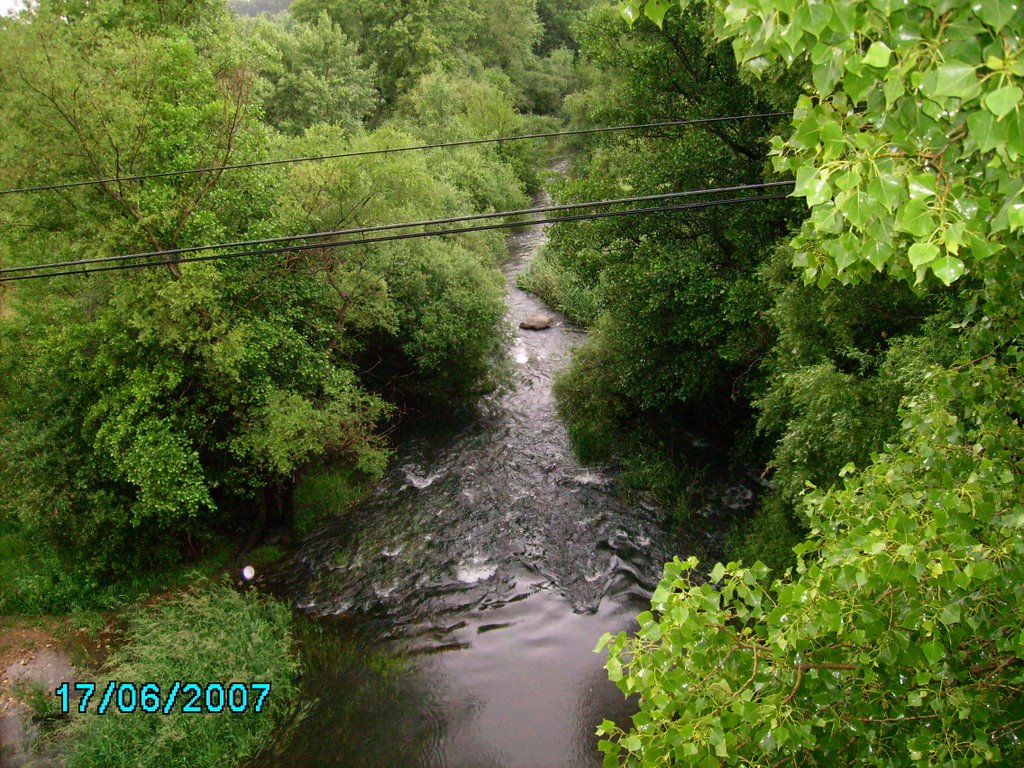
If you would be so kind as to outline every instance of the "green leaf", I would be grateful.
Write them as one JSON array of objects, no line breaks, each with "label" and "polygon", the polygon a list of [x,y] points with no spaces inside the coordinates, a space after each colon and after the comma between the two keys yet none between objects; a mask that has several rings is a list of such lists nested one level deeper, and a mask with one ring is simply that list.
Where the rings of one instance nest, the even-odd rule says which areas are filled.
[{"label": "green leaf", "polygon": [[1019,10],[1019,3],[1008,0],[975,0],[971,4],[971,8],[975,15],[996,32],[1000,32],[1013,18]]},{"label": "green leaf", "polygon": [[907,180],[909,195],[912,200],[921,199],[933,196],[937,194],[937,181],[934,174],[924,173],[909,176]]},{"label": "green leaf", "polygon": [[722,580],[725,574],[726,570],[723,564],[719,562],[714,567],[710,573],[709,578],[710,576],[711,581],[716,583]]},{"label": "green leaf", "polygon": [[975,73],[975,68],[966,63],[954,60],[944,64],[935,71],[936,77],[934,91],[931,95],[953,97],[966,100],[976,97],[980,92],[980,85]]},{"label": "green leaf", "polygon": [[820,42],[814,49],[828,52],[821,59],[820,63],[815,63],[812,72],[812,80],[816,88],[823,98],[832,93],[842,74],[841,64],[842,58],[841,52]]},{"label": "green leaf", "polygon": [[1024,180],[1015,180],[1009,187],[1009,192],[996,215],[991,219],[990,228],[991,233],[997,233],[1009,228],[1017,229],[1021,221],[1022,211],[1021,195],[1024,190]]},{"label": "green leaf", "polygon": [[932,271],[945,285],[949,286],[963,275],[965,268],[964,262],[953,256],[947,255],[933,261],[930,265]]},{"label": "green leaf", "polygon": [[907,232],[915,237],[922,238],[930,235],[935,229],[934,219],[926,203],[922,200],[912,200],[898,210],[895,225],[897,229]]},{"label": "green leaf", "polygon": [[626,0],[620,8],[620,13],[624,19],[628,22],[632,27],[641,15],[641,0]]},{"label": "green leaf", "polygon": [[830,199],[831,191],[828,183],[817,169],[805,166],[798,169],[794,194],[805,196],[809,206],[819,205]]},{"label": "green leaf", "polygon": [[990,111],[978,110],[971,113],[967,119],[967,124],[970,134],[978,145],[978,149],[982,152],[987,152],[1007,143],[1007,127],[1005,123],[998,122]]},{"label": "green leaf", "polygon": [[664,18],[671,5],[670,0],[647,0],[644,10],[645,15],[660,28],[662,28]]},{"label": "green leaf", "polygon": [[728,751],[727,740],[723,732],[716,728],[710,732],[709,742],[715,747],[716,756],[723,758],[728,757]]},{"label": "green leaf", "polygon": [[873,198],[879,202],[890,212],[895,212],[905,198],[902,187],[902,177],[892,173],[882,173],[869,183],[867,191]]},{"label": "green leaf", "polygon": [[884,42],[878,41],[874,41],[863,58],[863,63],[869,66],[877,68],[883,68],[888,66],[891,58],[891,50]]},{"label": "green leaf", "polygon": [[898,73],[892,73],[886,79],[883,87],[883,91],[886,101],[886,106],[889,107],[905,94],[906,88],[906,83],[903,77]]},{"label": "green leaf", "polygon": [[749,11],[747,8],[730,3],[723,11],[723,15],[728,22],[732,24],[740,24],[747,18]]},{"label": "green leaf", "polygon": [[940,621],[948,626],[960,622],[961,610],[959,605],[955,603],[945,603],[942,607],[939,618]]},{"label": "green leaf", "polygon": [[621,663],[618,658],[614,656],[610,656],[607,661],[606,666],[609,679],[613,682],[617,682],[621,680],[623,676]]},{"label": "green leaf", "polygon": [[1008,85],[988,93],[982,99],[983,106],[990,112],[1000,119],[1019,106],[1024,96],[1024,90],[1014,85]]},{"label": "green leaf", "polygon": [[890,261],[895,254],[895,250],[889,242],[876,241],[870,242],[866,253],[868,261],[879,271],[883,270],[884,265]]},{"label": "green leaf", "polygon": [[873,216],[880,216],[883,212],[882,207],[876,200],[865,194],[858,193],[849,197],[841,209],[853,225],[860,228],[865,227]]},{"label": "green leaf", "polygon": [[1007,217],[1010,228],[1015,231],[1024,228],[1024,203],[1017,202],[1010,204],[1007,208]]},{"label": "green leaf", "polygon": [[929,664],[935,665],[942,659],[945,654],[945,650],[941,643],[933,640],[922,644],[921,648],[924,655]]},{"label": "green leaf", "polygon": [[988,258],[1006,247],[1000,243],[994,243],[968,232],[967,235],[967,241],[971,251],[972,258],[980,261]]},{"label": "green leaf", "polygon": [[916,243],[909,247],[908,254],[911,264],[915,269],[928,264],[935,260],[939,254],[939,248],[935,245],[931,243]]}]

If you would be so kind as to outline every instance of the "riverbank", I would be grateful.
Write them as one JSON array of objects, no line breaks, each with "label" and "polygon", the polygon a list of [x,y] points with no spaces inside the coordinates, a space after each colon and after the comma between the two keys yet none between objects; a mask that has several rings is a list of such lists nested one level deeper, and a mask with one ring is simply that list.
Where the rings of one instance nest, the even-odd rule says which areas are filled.
[{"label": "riverbank", "polygon": [[[94,738],[85,727],[68,728],[67,718],[57,717],[58,700],[53,691],[64,681],[128,679],[116,669],[118,654],[144,655],[159,666],[174,665],[174,647],[204,646],[224,658],[238,629],[239,614],[247,615],[257,635],[277,637],[278,646],[289,648],[276,663],[296,664],[296,649],[290,639],[290,624],[281,624],[279,604],[267,596],[261,598],[275,618],[269,625],[229,596],[225,580],[237,580],[243,566],[252,565],[259,582],[265,569],[285,553],[285,545],[263,544],[247,552],[226,538],[199,560],[106,588],[75,588],[58,562],[43,557],[14,525],[8,524],[0,533],[0,768],[46,768],[64,765],[75,740],[81,745]],[[306,532],[327,517],[340,515],[371,489],[356,473],[344,468],[327,468],[309,474],[296,490],[296,532]],[[184,624],[173,606],[185,604],[212,587],[220,593],[219,599],[205,602],[204,609],[213,626],[228,630],[224,635],[198,633],[192,618]],[[133,736],[126,731],[118,738],[126,754],[137,754],[153,734],[137,734],[140,744],[131,744]],[[210,765],[232,765],[231,754],[212,753]],[[77,758],[82,765],[111,766],[108,755],[98,762]],[[151,678],[155,672],[131,669],[131,679]],[[139,621],[152,630],[144,637],[137,637]],[[172,676],[181,680],[185,670],[179,665]],[[238,737],[230,737],[223,744],[238,744]],[[281,689],[282,699],[290,690],[290,683]],[[259,749],[247,749],[249,758]]]},{"label": "riverbank", "polygon": [[[298,665],[288,606],[252,590],[241,592],[225,579],[201,579],[191,586],[136,603],[113,615],[101,631],[71,630],[68,618],[2,619],[3,639],[0,649],[0,726],[4,747],[0,764],[6,768],[65,766],[72,768],[141,768],[175,766],[186,768],[239,766],[260,752],[283,723],[295,721],[298,704],[295,684]],[[197,704],[209,717],[188,716],[180,710],[189,702],[184,692],[175,705],[172,692],[175,682],[201,682],[206,690],[232,691],[233,698],[222,701],[211,695]],[[231,689],[241,681],[267,685],[268,694],[257,712],[255,695],[243,703],[241,693]],[[160,710],[170,703],[171,717],[141,710],[153,702],[142,697],[144,685],[158,695]],[[75,682],[94,683],[97,691],[81,713],[82,700],[75,690]],[[102,704],[109,680],[118,682],[118,694]],[[65,682],[69,684],[66,701],[54,695]]]}]

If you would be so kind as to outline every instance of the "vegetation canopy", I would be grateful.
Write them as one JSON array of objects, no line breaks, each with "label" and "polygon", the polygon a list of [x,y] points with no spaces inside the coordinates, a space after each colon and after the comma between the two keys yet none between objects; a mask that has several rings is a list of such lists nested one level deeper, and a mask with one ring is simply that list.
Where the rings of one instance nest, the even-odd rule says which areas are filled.
[{"label": "vegetation canopy", "polygon": [[[711,2],[716,37],[729,41],[744,70],[768,79],[787,66],[805,74],[791,129],[771,142],[775,168],[793,173],[810,212],[792,243],[792,260],[805,282],[834,292],[833,285],[897,281],[932,299],[925,325],[884,352],[899,405],[895,427],[860,463],[843,466],[838,488],[810,488],[798,503],[809,537],[797,548],[795,568],[772,578],[762,563],[717,565],[702,579],[693,560],[671,562],[635,637],[606,637],[609,675],[642,702],[630,731],[604,724],[606,764],[774,765],[1016,765],[1022,760],[1024,638],[1021,612],[1024,406],[1021,394],[1021,160],[1024,121],[1020,37],[1024,16],[1017,5],[1000,2],[734,2]],[[629,23],[672,25],[674,3],[651,0],[621,6]]]},{"label": "vegetation canopy", "polygon": [[[327,249],[16,283],[4,291],[0,333],[0,523],[75,562],[75,571],[92,585],[195,556],[216,536],[233,530],[248,537],[292,522],[295,486],[305,472],[323,463],[344,464],[371,478],[381,473],[389,454],[383,433],[398,410],[469,399],[492,386],[492,360],[501,343],[500,233],[475,233],[456,238],[411,240],[335,251]],[[527,132],[531,119],[516,109],[516,90],[500,56],[462,61],[442,56],[403,72],[402,86],[380,80],[397,62],[372,61],[339,26],[330,8],[252,21],[236,20],[218,1],[185,1],[161,4],[45,2],[4,23],[0,56],[0,185],[6,188],[81,179],[135,176],[285,157],[380,149],[444,139]],[[16,266],[194,246],[295,233],[524,207],[537,180],[538,150],[481,145],[446,156],[414,153],[103,183],[0,198],[0,265]]]}]

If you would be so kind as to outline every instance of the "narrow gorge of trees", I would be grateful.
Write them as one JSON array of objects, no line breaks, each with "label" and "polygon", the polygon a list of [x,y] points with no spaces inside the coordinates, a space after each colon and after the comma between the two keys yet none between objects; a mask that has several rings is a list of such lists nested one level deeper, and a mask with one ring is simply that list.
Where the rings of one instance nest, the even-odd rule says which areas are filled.
[{"label": "narrow gorge of trees", "polygon": [[[688,527],[724,478],[758,477],[756,501],[716,532],[723,563],[672,560],[635,632],[601,638],[609,675],[640,707],[632,722],[601,725],[606,766],[1014,766],[1024,761],[1024,404],[1021,368],[1024,202],[1024,9],[1003,0],[628,0],[620,4],[582,0],[234,0],[42,0],[0,25],[0,189],[104,178],[99,184],[0,196],[0,269],[527,207],[543,181],[558,204],[791,180],[793,195],[686,211],[558,224],[520,284],[589,332],[555,386],[559,409],[581,460],[617,468],[623,490],[653,493],[673,526]],[[126,584],[203,559],[232,541],[251,547],[294,524],[296,490],[326,469],[344,478],[341,496],[380,477],[392,454],[391,431],[427,413],[451,413],[501,385],[503,232],[481,232],[0,284],[0,614],[55,614],[125,605]],[[735,120],[569,139],[556,148],[569,159],[564,176],[546,179],[551,145],[524,141],[135,179],[177,170],[545,131],[720,116]],[[288,648],[286,612],[229,595],[194,599],[223,606]],[[189,597],[166,608],[168,622],[195,608]],[[138,618],[132,637],[160,634]],[[274,674],[294,676],[290,659]]]}]

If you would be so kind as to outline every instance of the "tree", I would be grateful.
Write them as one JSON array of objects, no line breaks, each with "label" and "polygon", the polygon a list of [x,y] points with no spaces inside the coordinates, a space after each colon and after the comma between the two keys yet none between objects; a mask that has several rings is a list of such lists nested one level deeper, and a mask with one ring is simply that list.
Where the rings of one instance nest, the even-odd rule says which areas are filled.
[{"label": "tree", "polygon": [[[55,277],[4,286],[0,316],[0,519],[40,546],[40,562],[60,563],[86,588],[191,557],[222,533],[254,539],[291,523],[295,485],[315,464],[336,463],[373,478],[390,455],[383,434],[393,414],[420,406],[451,407],[490,388],[502,337],[502,279],[496,265],[506,242],[501,232],[477,232],[449,238],[397,239],[368,246],[321,247],[298,235],[302,250]],[[373,68],[325,12],[311,20],[238,22],[215,0],[170,0],[160,3],[51,1],[0,25],[0,183],[6,188],[97,178],[98,183],[0,197],[0,266],[19,267],[66,260],[121,259],[118,264],[142,267],[151,257],[123,255],[203,247],[205,257],[225,255],[209,245],[526,206],[526,182],[536,180],[537,151],[524,147],[467,146],[452,152],[378,154],[378,150],[456,136],[498,135],[523,130],[507,75],[469,55],[443,69],[428,57],[429,73],[413,75],[384,126],[369,131],[361,122],[377,107]],[[365,149],[367,156],[260,167],[268,157],[334,155]]]},{"label": "tree", "polygon": [[290,0],[229,0],[228,5],[233,11],[241,16],[254,16],[262,14],[278,14],[287,11],[290,4]]},{"label": "tree", "polygon": [[[641,696],[641,707],[630,734],[603,725],[608,763],[654,765],[673,760],[683,765],[1015,765],[1021,760],[1023,638],[1020,632],[1024,548],[1018,531],[1024,516],[1019,479],[1024,433],[1019,423],[1021,374],[1009,366],[995,364],[984,370],[970,369],[937,377],[929,391],[906,405],[904,433],[862,472],[850,466],[844,489],[808,496],[806,510],[812,534],[799,551],[796,574],[768,585],[765,566],[716,565],[706,582],[693,576],[696,560],[671,562],[634,639],[622,634],[610,641],[609,674],[627,693]],[[950,401],[980,385],[989,390],[989,398],[952,411]]]},{"label": "tree", "polygon": [[[30,283],[13,293],[3,331],[2,437],[5,457],[3,506],[31,529],[73,553],[87,578],[109,576],[180,557],[234,518],[251,531],[269,522],[288,523],[290,489],[300,468],[316,457],[335,455],[375,472],[386,454],[373,429],[387,411],[383,401],[363,390],[350,363],[331,350],[335,308],[307,260],[278,258],[161,268],[52,283]],[[98,27],[88,17],[71,26],[38,14],[5,33],[2,91],[6,167],[14,178],[59,179],[126,175],[250,160],[265,148],[267,132],[257,120],[252,73],[228,41],[202,50],[182,31],[156,36]],[[4,262],[21,264],[172,248],[256,236],[269,229],[298,226],[273,214],[280,189],[272,176],[211,173],[143,181],[110,182],[60,192],[4,198]]]},{"label": "tree", "polygon": [[[776,142],[776,169],[797,173],[797,195],[806,198],[811,214],[795,245],[808,281],[861,280],[876,270],[919,283],[932,276],[948,286],[967,273],[984,273],[984,263],[1024,226],[1024,203],[1015,167],[1024,152],[1024,120],[1020,107],[1024,94],[1017,81],[1024,75],[1015,37],[1021,23],[1020,7],[992,0],[976,4],[906,2],[892,8],[881,2],[825,3],[817,8],[793,1],[760,6],[750,3],[715,4],[717,34],[733,39],[738,60],[753,72],[763,72],[775,62],[811,61],[810,91],[796,106],[791,137]],[[643,7],[660,22],[668,3],[654,2]],[[639,17],[640,2],[628,2],[623,11],[630,18]]]},{"label": "tree", "polygon": [[[337,307],[336,351],[355,362],[372,388],[399,402],[427,398],[457,401],[478,394],[489,386],[492,358],[500,347],[500,321],[504,313],[497,259],[505,244],[500,232],[480,232],[448,238],[424,238],[345,248],[340,257],[315,251],[328,291]],[[476,191],[471,185],[460,187],[445,165],[422,153],[400,153],[367,158],[343,159],[289,167],[285,193],[279,201],[283,215],[302,219],[313,229],[332,229],[444,217],[474,210]],[[301,137],[288,140],[280,149],[287,155],[332,154],[346,149],[371,150],[417,143],[417,136],[389,126],[351,140],[338,128],[318,125]],[[508,168],[493,168],[514,184],[505,194],[523,194]]]},{"label": "tree", "polygon": [[290,11],[298,19],[312,24],[323,11],[353,39],[359,41],[362,53],[375,62],[380,74],[381,87],[386,103],[390,103],[437,64],[450,64],[474,57],[486,67],[502,67],[516,80],[532,61],[532,47],[542,34],[534,0],[488,0],[484,2],[421,0],[399,3],[382,0],[358,0],[351,2],[336,0],[295,0]]},{"label": "tree", "polygon": [[376,70],[358,50],[355,42],[348,39],[340,27],[332,22],[325,11],[312,24],[305,24],[286,17],[283,21],[260,20],[252,27],[252,36],[270,46],[259,74],[270,82],[270,90],[263,100],[266,121],[285,133],[296,134],[317,123],[330,123],[353,128],[375,112],[380,103],[376,87]]},{"label": "tree", "polygon": [[537,0],[537,12],[544,29],[542,36],[537,48],[539,54],[546,54],[564,47],[575,49],[575,39],[572,29],[573,25],[578,22],[592,4],[589,0],[570,0],[569,2],[553,0]]},{"label": "tree", "polygon": [[[615,454],[633,455],[638,440],[648,446],[661,446],[677,462],[686,450],[685,431],[711,430],[726,444],[747,404],[758,361],[772,344],[771,330],[761,317],[770,301],[757,276],[761,264],[770,256],[775,239],[786,233],[791,202],[762,202],[559,226],[527,282],[576,319],[594,326],[584,346],[593,348],[578,356],[555,389],[575,443],[587,459],[606,460]],[[773,108],[762,93],[740,80],[728,46],[707,44],[707,19],[698,9],[672,15],[661,31],[650,24],[631,33],[613,8],[593,7],[579,33],[581,68],[590,74],[587,90],[573,94],[566,106],[580,124],[644,123],[683,118],[770,112]],[[598,143],[592,139],[577,155],[567,181],[554,189],[560,200],[587,200],[765,182],[767,120],[748,120],[639,132]]]},{"label": "tree", "polygon": [[[635,637],[606,638],[609,674],[628,693],[640,693],[640,709],[629,732],[602,725],[606,763],[718,765],[1015,765],[1023,758],[1019,734],[1024,726],[1024,635],[1020,633],[1024,552],[1018,530],[1024,517],[1021,477],[1024,438],[1020,343],[1021,220],[1019,165],[1023,144],[1018,42],[1024,17],[1017,6],[999,2],[803,3],[713,2],[718,37],[732,40],[739,61],[755,73],[804,61],[810,72],[788,139],[774,140],[776,167],[796,173],[796,195],[806,198],[810,213],[795,241],[795,263],[808,283],[863,282],[876,272],[916,287],[954,285],[946,325],[955,320],[954,364],[937,365],[919,356],[920,375],[901,400],[899,433],[862,468],[846,466],[842,488],[809,491],[802,506],[811,535],[798,549],[796,570],[770,582],[764,565],[718,564],[702,579],[693,560],[671,562]],[[659,25],[670,3],[628,2],[623,13],[634,22],[644,13]]]}]

